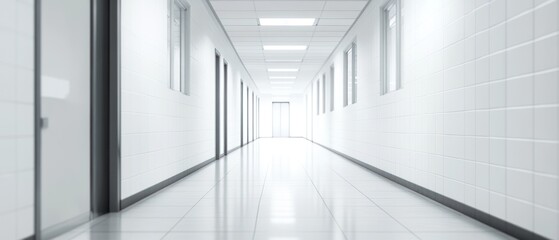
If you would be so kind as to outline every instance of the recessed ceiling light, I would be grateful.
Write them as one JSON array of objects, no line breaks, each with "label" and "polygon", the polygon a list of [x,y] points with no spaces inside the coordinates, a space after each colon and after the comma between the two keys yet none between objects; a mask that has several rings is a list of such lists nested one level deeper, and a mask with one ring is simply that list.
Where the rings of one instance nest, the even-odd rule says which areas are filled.
[{"label": "recessed ceiling light", "polygon": [[296,77],[294,76],[273,76],[269,77],[269,79],[296,79]]},{"label": "recessed ceiling light", "polygon": [[285,87],[281,86],[283,87],[271,87],[274,89],[292,89],[292,87]]},{"label": "recessed ceiling light", "polygon": [[263,48],[265,50],[306,50],[308,46],[304,45],[264,45]]},{"label": "recessed ceiling light", "polygon": [[298,69],[296,68],[269,68],[268,71],[271,72],[298,72]]},{"label": "recessed ceiling light", "polygon": [[285,85],[294,84],[294,82],[290,81],[283,82],[279,81],[272,81],[269,83],[274,84],[281,85]]},{"label": "recessed ceiling light", "polygon": [[302,59],[298,60],[290,59],[281,60],[283,59],[269,59],[271,60],[266,60],[266,62],[302,62]]},{"label": "recessed ceiling light", "polygon": [[314,18],[259,18],[259,22],[260,26],[312,26],[316,24],[316,19]]}]

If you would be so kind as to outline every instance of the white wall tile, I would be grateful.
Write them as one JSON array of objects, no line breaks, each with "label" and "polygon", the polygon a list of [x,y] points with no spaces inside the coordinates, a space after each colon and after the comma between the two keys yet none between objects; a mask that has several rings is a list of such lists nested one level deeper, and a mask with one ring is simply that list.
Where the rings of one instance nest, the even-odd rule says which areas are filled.
[{"label": "white wall tile", "polygon": [[506,83],[506,98],[507,106],[512,107],[532,105],[533,104],[534,94],[533,80],[532,76],[528,76],[530,77],[525,77],[508,80]]},{"label": "white wall tile", "polygon": [[558,215],[556,211],[552,211],[546,208],[542,208],[536,206],[534,216],[534,230],[542,235],[551,239],[557,239],[559,236],[557,226],[559,224],[559,220]]},{"label": "white wall tile", "polygon": [[534,209],[532,205],[526,202],[517,200],[513,198],[507,198],[506,205],[507,211],[507,215],[506,220],[518,226],[522,227],[531,231],[534,229],[534,223],[533,219],[534,213]]},{"label": "white wall tile", "polygon": [[533,179],[533,174],[529,172],[509,169],[506,173],[507,196],[509,196],[523,200],[529,202],[533,201],[533,188],[534,184]]},{"label": "white wall tile", "polygon": [[557,1],[547,1],[545,6],[540,7],[535,10],[535,30],[534,28],[536,38],[544,36],[557,31],[558,29],[558,14]]},{"label": "white wall tile", "polygon": [[526,11],[531,10],[529,9],[533,7],[533,0],[517,1],[512,0],[514,1],[507,1],[506,7],[507,13],[507,18],[512,18]]},{"label": "white wall tile", "polygon": [[30,237],[33,233],[33,224],[34,184],[33,180],[34,156],[33,134],[34,122],[33,108],[34,100],[34,67],[33,62],[34,58],[34,24],[34,5],[23,1],[8,0],[0,2],[0,53],[0,103],[0,171],[0,239],[12,240]]},{"label": "white wall tile", "polygon": [[529,44],[523,45],[519,47],[514,48],[507,52],[507,77],[513,77],[517,76],[531,73],[533,69],[533,47],[531,43]]},{"label": "white wall tile", "polygon": [[[373,70],[360,73],[360,84],[357,104],[336,111],[331,115],[307,119],[308,126],[313,125],[313,134],[308,130],[307,138],[357,158],[366,158],[363,152],[375,152],[370,149],[381,149],[383,161],[369,161],[376,167],[410,180],[427,172],[436,174],[432,182],[421,180],[416,183],[473,206],[480,210],[543,235],[557,240],[557,228],[543,221],[557,222],[558,214],[551,207],[552,198],[544,200],[546,188],[551,195],[557,190],[558,162],[558,122],[559,84],[557,80],[558,52],[557,0],[521,1],[502,0],[480,1],[449,1],[401,0],[410,3],[410,14],[403,16],[403,39],[404,47],[402,71],[406,75],[402,90],[385,95],[379,95],[380,75],[373,69],[379,69],[380,59],[377,54],[358,55],[359,66],[369,66]],[[378,8],[384,2],[379,0],[370,5],[339,46],[345,46],[356,39],[359,48],[379,49]],[[343,47],[336,49],[326,65],[335,64],[336,69],[342,69]],[[427,153],[438,155],[427,164],[423,155]],[[316,103],[310,98],[309,108],[312,112]],[[363,121],[363,116],[372,116],[368,121]],[[401,139],[412,135],[409,141]]]},{"label": "white wall tile", "polygon": [[535,174],[534,179],[534,184],[535,188],[534,192],[535,204],[557,211],[558,209],[558,204],[559,200],[558,195],[558,184],[557,177],[553,177],[542,175]]},{"label": "white wall tile", "polygon": [[508,140],[506,145],[507,157],[507,167],[515,168],[532,171],[534,162],[533,155],[534,157],[534,145],[533,141],[521,140]]},{"label": "white wall tile", "polygon": [[506,36],[507,47],[513,46],[527,42],[533,39],[533,28],[534,30],[533,21],[533,17],[532,13],[528,13],[530,14],[525,14],[519,17],[508,21],[506,25],[507,27],[507,38]]},{"label": "white wall tile", "polygon": [[535,109],[535,139],[550,140],[555,141],[559,140],[558,136],[559,130],[559,107],[543,107]]},{"label": "white wall tile", "polygon": [[489,184],[490,180],[489,179],[490,175],[489,166],[488,164],[484,164],[476,163],[476,175],[475,173],[476,179],[476,186],[486,189],[489,189]]},{"label": "white wall tile", "polygon": [[506,120],[506,125],[507,137],[520,138],[532,138],[534,134],[533,115],[533,109],[511,109],[506,112],[507,116]]},{"label": "white wall tile", "polygon": [[490,196],[489,199],[490,203],[489,210],[490,214],[494,216],[502,219],[506,219],[506,198],[504,195],[497,193],[490,192]]},{"label": "white wall tile", "polygon": [[[191,91],[189,96],[169,89],[168,84],[169,80],[167,62],[167,1],[149,0],[136,1],[128,0],[122,2],[122,40],[123,44],[122,57],[122,169],[123,173],[121,198],[126,198],[215,156],[214,126],[215,118],[215,87],[214,60],[216,48],[227,61],[229,69],[228,82],[229,95],[228,104],[229,109],[240,109],[240,79],[253,90],[255,86],[213,15],[203,1],[190,1],[190,69],[189,78]],[[230,110],[228,121],[228,146],[231,150],[240,144],[240,117],[238,112]]]},{"label": "white wall tile", "polygon": [[559,98],[559,81],[557,81],[558,77],[557,71],[552,71],[554,72],[550,72],[536,75],[534,78],[535,79],[534,83],[534,87],[535,103],[538,104],[552,104],[558,102]]},{"label": "white wall tile", "polygon": [[547,173],[551,174],[558,175],[558,167],[559,165],[557,160],[559,156],[559,143],[537,142],[535,144],[534,162],[535,160],[535,170],[542,173]]},{"label": "white wall tile", "polygon": [[559,51],[558,47],[559,43],[559,37],[556,35],[547,38],[536,41],[535,44],[534,57],[535,71],[541,71],[556,68],[558,64],[558,57]]}]

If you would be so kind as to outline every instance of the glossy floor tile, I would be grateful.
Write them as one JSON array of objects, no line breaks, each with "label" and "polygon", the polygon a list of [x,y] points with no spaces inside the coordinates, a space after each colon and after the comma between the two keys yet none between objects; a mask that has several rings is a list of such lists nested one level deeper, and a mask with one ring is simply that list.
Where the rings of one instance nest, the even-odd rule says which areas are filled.
[{"label": "glossy floor tile", "polygon": [[508,239],[511,238],[485,225],[441,205],[352,163],[327,150],[302,139],[261,139],[217,161],[146,199],[116,214],[106,215],[63,236],[58,239],[149,239],[244,240],[248,239],[267,240],[283,240],[394,239]]}]

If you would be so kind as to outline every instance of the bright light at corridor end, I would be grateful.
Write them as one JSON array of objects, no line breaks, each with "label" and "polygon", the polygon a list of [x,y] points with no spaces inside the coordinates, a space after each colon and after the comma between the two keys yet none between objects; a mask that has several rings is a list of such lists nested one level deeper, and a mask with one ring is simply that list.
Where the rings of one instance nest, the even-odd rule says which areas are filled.
[{"label": "bright light at corridor end", "polygon": [[314,18],[259,18],[259,22],[260,26],[314,26],[316,23],[316,19]]},{"label": "bright light at corridor end", "polygon": [[265,50],[306,50],[308,46],[304,45],[264,45],[263,48]]}]

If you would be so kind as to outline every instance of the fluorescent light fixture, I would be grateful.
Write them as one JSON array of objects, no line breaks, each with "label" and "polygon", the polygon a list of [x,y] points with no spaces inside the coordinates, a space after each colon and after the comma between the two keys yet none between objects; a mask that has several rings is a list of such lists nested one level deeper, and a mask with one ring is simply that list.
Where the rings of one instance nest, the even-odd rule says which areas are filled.
[{"label": "fluorescent light fixture", "polygon": [[259,25],[262,26],[312,26],[316,25],[316,19],[314,18],[259,18]]},{"label": "fluorescent light fixture", "polygon": [[271,60],[266,60],[266,62],[302,62],[302,59],[298,60],[292,59],[284,59],[286,60],[278,59],[269,59]]},{"label": "fluorescent light fixture", "polygon": [[269,68],[268,71],[271,72],[298,72],[298,69],[296,68]]},{"label": "fluorescent light fixture", "polygon": [[287,90],[288,89],[292,89],[292,87],[285,87],[281,86],[283,87],[271,87],[274,89],[286,89]]},{"label": "fluorescent light fixture", "polygon": [[263,45],[263,49],[266,50],[305,50],[307,49],[307,45]]},{"label": "fluorescent light fixture", "polygon": [[281,81],[272,81],[269,83],[279,85],[285,85],[294,84],[294,82],[290,81],[283,82]]}]

